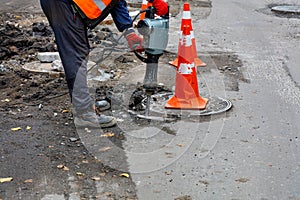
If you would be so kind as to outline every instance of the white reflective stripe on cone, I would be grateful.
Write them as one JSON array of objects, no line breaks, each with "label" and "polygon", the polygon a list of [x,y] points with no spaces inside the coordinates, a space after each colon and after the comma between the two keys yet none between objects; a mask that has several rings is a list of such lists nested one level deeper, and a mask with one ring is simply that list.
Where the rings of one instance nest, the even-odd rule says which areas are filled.
[{"label": "white reflective stripe on cone", "polygon": [[191,35],[183,35],[183,41],[185,42],[185,46],[188,47],[192,46],[192,42],[191,38],[192,40]]},{"label": "white reflective stripe on cone", "polygon": [[180,45],[185,45],[183,46],[188,47],[192,46],[192,40],[191,35],[182,35],[180,38]]},{"label": "white reflective stripe on cone", "polygon": [[191,39],[192,39],[196,38],[194,36],[194,31],[192,29],[190,32]]},{"label": "white reflective stripe on cone", "polygon": [[191,74],[193,72],[193,68],[195,67],[194,63],[188,64],[190,63],[181,63],[178,69],[178,72],[181,74]]},{"label": "white reflective stripe on cone", "polygon": [[182,19],[191,19],[191,15],[190,11],[183,11],[183,14]]}]

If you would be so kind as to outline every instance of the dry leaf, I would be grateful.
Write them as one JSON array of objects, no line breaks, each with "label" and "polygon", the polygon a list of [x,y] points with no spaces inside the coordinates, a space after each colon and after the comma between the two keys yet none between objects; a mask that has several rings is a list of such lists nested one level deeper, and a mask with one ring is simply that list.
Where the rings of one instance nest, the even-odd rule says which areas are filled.
[{"label": "dry leaf", "polygon": [[185,145],[183,144],[175,144],[179,147],[183,147]]},{"label": "dry leaf", "polygon": [[80,172],[76,172],[76,175],[79,176],[84,176],[84,174]]},{"label": "dry leaf", "polygon": [[60,164],[62,165],[57,165],[58,170],[59,169],[63,169],[64,167],[64,165]]},{"label": "dry leaf", "polygon": [[26,126],[26,130],[31,130],[31,127],[30,126]]},{"label": "dry leaf", "polygon": [[168,171],[164,173],[167,175],[171,175],[171,173],[172,172]]},{"label": "dry leaf", "polygon": [[87,164],[90,162],[87,160],[83,160],[82,163]]},{"label": "dry leaf", "polygon": [[112,133],[104,133],[106,134],[102,134],[101,137],[112,137],[116,134]]},{"label": "dry leaf", "polygon": [[174,200],[192,200],[192,197],[188,195],[183,195],[185,196],[182,196],[174,198]]},{"label": "dry leaf", "polygon": [[99,173],[99,176],[104,177],[105,175],[105,173]]},{"label": "dry leaf", "polygon": [[68,171],[70,169],[64,165],[60,164],[62,165],[57,165],[58,170],[59,169],[63,169],[64,171]]},{"label": "dry leaf", "polygon": [[129,174],[126,173],[122,173],[118,175],[121,177],[124,177],[129,178]]},{"label": "dry leaf", "polygon": [[6,178],[0,178],[0,183],[9,182],[10,182],[14,179],[12,177],[8,177]]},{"label": "dry leaf", "polygon": [[68,110],[63,110],[62,113],[68,113],[70,111]]},{"label": "dry leaf", "polygon": [[239,178],[241,179],[236,179],[235,181],[243,183],[247,182],[251,179],[245,178]]},{"label": "dry leaf", "polygon": [[65,166],[63,168],[64,171],[69,171],[69,168]]},{"label": "dry leaf", "polygon": [[209,184],[209,182],[205,180],[200,180],[199,182],[204,184],[207,185]]},{"label": "dry leaf", "polygon": [[11,128],[12,131],[18,131],[23,129],[20,127],[14,127],[16,128]]},{"label": "dry leaf", "polygon": [[103,152],[107,151],[111,149],[111,147],[104,147],[99,150],[102,152]]},{"label": "dry leaf", "polygon": [[96,177],[92,177],[92,180],[96,181],[100,181],[101,179],[102,178],[98,177],[94,176]]},{"label": "dry leaf", "polygon": [[4,102],[10,102],[10,100],[8,99],[5,99],[0,101]]},{"label": "dry leaf", "polygon": [[33,179],[28,179],[23,182],[25,183],[32,183],[33,181]]}]

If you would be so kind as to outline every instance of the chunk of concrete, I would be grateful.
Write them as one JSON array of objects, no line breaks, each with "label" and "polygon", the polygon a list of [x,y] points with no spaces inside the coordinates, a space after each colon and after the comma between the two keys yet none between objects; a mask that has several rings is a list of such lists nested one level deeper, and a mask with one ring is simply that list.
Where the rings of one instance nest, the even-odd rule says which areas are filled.
[{"label": "chunk of concrete", "polygon": [[103,82],[109,80],[111,77],[111,75],[107,73],[105,73],[105,71],[101,69],[98,69],[96,74],[92,73],[88,74],[87,78],[90,82],[90,80],[94,81],[98,81]]},{"label": "chunk of concrete", "polygon": [[58,52],[39,52],[37,56],[40,62],[46,63],[50,63],[56,60],[60,60],[60,57]]},{"label": "chunk of concrete", "polygon": [[51,67],[52,67],[54,71],[63,71],[63,66],[61,60],[54,60],[51,65]]}]

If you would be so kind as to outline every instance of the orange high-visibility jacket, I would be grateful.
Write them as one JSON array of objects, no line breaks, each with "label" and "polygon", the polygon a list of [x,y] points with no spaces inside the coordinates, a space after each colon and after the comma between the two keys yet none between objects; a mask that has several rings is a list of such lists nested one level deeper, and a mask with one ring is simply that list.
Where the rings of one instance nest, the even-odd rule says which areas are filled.
[{"label": "orange high-visibility jacket", "polygon": [[87,17],[91,19],[95,19],[100,16],[105,8],[110,4],[112,0],[73,0],[75,3]]}]

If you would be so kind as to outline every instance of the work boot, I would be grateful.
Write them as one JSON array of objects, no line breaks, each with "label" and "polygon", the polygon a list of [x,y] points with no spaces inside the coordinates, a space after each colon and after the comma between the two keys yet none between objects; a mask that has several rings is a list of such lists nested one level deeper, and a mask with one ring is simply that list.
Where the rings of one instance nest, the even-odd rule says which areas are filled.
[{"label": "work boot", "polygon": [[104,111],[110,108],[110,103],[108,101],[104,100],[100,100],[95,102],[95,106],[98,111]]},{"label": "work boot", "polygon": [[74,121],[75,125],[80,128],[88,128],[86,127],[95,128],[106,128],[111,127],[116,125],[117,121],[115,117],[103,115],[104,114],[98,115],[94,112],[84,112],[86,113],[76,115]]}]

